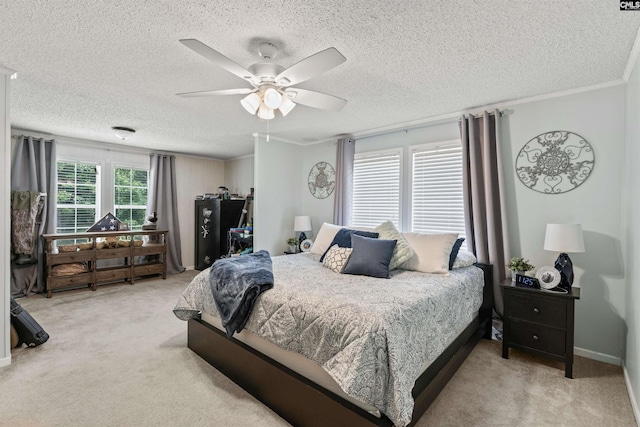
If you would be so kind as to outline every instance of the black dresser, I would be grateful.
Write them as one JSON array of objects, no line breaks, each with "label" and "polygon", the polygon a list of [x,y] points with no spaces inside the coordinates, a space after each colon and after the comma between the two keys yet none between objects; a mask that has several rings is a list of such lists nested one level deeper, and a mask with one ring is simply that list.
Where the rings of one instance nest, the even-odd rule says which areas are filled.
[{"label": "black dresser", "polygon": [[208,200],[195,200],[195,261],[194,265],[196,270],[203,270],[207,268],[217,259],[226,255],[228,251],[227,240],[227,233],[230,228],[237,227],[241,217],[243,208],[245,204],[245,200],[232,200],[208,199]]}]

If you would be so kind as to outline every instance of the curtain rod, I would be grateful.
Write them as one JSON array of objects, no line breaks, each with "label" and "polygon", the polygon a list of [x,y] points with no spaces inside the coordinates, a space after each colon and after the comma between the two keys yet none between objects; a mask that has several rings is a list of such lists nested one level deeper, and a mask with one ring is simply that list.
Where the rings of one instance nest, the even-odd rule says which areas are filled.
[{"label": "curtain rod", "polygon": [[[430,127],[453,123],[457,122],[464,113],[452,115],[452,116],[434,120],[426,123],[406,126],[379,132],[366,135],[360,137],[354,136],[351,138],[357,141],[389,134],[400,132],[408,133],[409,131],[427,128]],[[515,110],[511,109],[504,109],[502,110],[498,110],[501,116],[508,116],[515,113]],[[475,114],[468,114],[475,118],[479,118],[482,117],[484,113],[479,113]],[[493,111],[489,111],[489,116],[496,113]]]},{"label": "curtain rod", "polygon": [[52,139],[48,140],[43,137],[36,137],[24,135],[18,135],[12,134],[11,137],[14,138],[21,138],[19,137],[38,139],[44,139],[46,143],[47,142],[51,142],[55,140],[56,139]]}]

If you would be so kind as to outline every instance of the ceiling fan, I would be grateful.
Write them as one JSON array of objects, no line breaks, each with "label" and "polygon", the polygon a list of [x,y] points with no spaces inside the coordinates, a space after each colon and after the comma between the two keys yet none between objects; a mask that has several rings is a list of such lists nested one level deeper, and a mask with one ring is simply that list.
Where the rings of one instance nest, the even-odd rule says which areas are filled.
[{"label": "ceiling fan", "polygon": [[298,88],[292,86],[310,79],[343,63],[347,60],[338,50],[332,47],[319,52],[306,58],[286,69],[281,66],[270,61],[276,56],[278,49],[274,44],[266,42],[259,44],[259,54],[263,60],[250,66],[246,69],[205,44],[195,39],[180,39],[180,43],[222,68],[247,81],[254,88],[245,88],[201,91],[176,94],[182,97],[194,97],[228,95],[247,95],[240,101],[243,107],[251,114],[257,114],[261,119],[269,120],[275,117],[274,110],[279,110],[284,117],[298,104],[325,110],[339,111],[346,105],[347,101],[341,98],[319,92]]}]

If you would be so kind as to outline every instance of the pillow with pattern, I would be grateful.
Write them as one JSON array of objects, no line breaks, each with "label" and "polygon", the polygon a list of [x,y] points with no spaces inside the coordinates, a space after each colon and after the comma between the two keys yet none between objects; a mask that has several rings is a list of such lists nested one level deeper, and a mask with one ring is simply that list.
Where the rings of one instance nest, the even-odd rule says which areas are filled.
[{"label": "pillow with pattern", "polygon": [[389,264],[389,270],[393,270],[399,267],[403,263],[409,260],[414,255],[414,251],[405,238],[398,231],[395,226],[391,221],[386,221],[375,228],[375,231],[379,233],[379,239],[390,240],[396,240],[397,242],[390,261]]},{"label": "pillow with pattern", "polygon": [[323,266],[328,268],[338,273],[342,273],[344,269],[347,264],[353,250],[352,248],[341,248],[338,244],[334,244],[328,251],[325,256],[323,262]]}]

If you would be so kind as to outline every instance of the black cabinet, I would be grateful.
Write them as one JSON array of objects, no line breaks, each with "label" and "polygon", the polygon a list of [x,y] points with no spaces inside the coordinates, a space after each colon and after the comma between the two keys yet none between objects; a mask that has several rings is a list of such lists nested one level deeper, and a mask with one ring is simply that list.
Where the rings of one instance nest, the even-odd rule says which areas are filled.
[{"label": "black cabinet", "polygon": [[580,288],[575,287],[568,293],[559,293],[540,290],[501,285],[504,301],[503,332],[503,349],[502,356],[507,359],[510,347],[558,360],[565,363],[565,377],[572,378],[574,335],[574,308],[575,300],[580,298]]},{"label": "black cabinet", "polygon": [[226,255],[228,251],[227,242],[227,233],[230,228],[237,227],[241,217],[243,208],[245,204],[245,200],[230,200],[211,199],[207,200],[195,200],[195,225],[196,229],[195,248],[195,269],[199,270],[203,270],[207,268],[217,259]]}]

